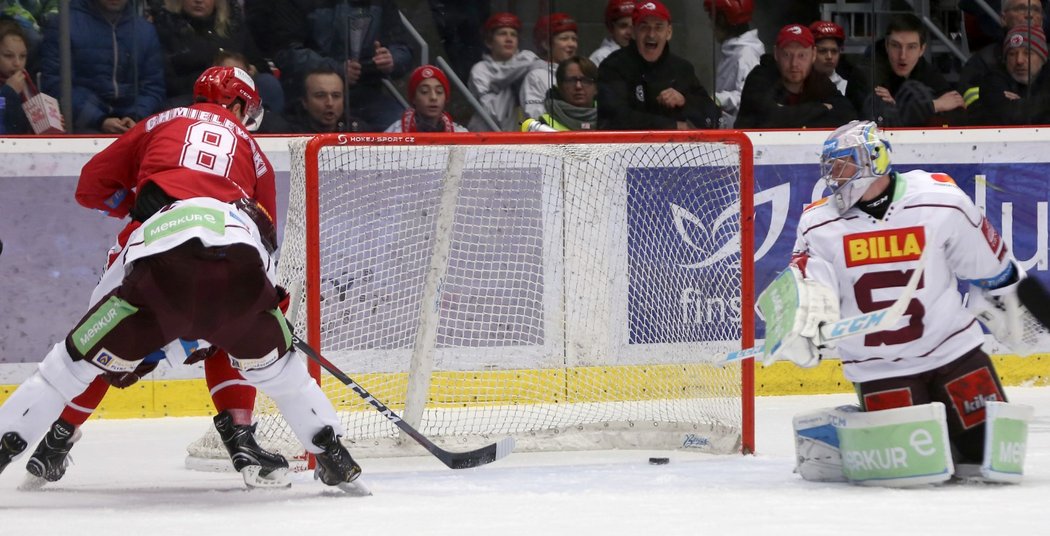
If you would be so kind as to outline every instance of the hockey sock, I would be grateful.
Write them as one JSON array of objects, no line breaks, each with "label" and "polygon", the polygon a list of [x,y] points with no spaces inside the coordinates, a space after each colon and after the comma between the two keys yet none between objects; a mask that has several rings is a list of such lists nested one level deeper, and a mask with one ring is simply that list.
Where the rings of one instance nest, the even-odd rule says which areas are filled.
[{"label": "hockey sock", "polygon": [[75,398],[66,406],[61,415],[62,419],[77,427],[81,426],[92,414],[101,402],[108,390],[109,384],[100,376],[94,379],[85,391]]},{"label": "hockey sock", "polygon": [[274,400],[295,435],[308,451],[315,454],[324,451],[312,443],[314,436],[326,425],[332,426],[337,435],[343,435],[343,428],[331,404],[315,381],[310,377],[302,360],[295,352],[290,352],[281,359],[266,368],[244,371],[244,377]]},{"label": "hockey sock", "polygon": [[213,402],[218,413],[225,411],[229,412],[235,424],[240,425],[250,425],[252,419],[256,390],[237,370],[233,368],[226,352],[221,349],[204,361],[205,376]]}]

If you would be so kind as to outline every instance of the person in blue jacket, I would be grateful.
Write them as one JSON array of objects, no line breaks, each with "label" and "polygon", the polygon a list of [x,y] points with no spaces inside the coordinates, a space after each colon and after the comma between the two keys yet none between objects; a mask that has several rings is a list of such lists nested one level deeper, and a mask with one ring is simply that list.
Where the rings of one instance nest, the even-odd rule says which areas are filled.
[{"label": "person in blue jacket", "polygon": [[[70,34],[72,54],[72,84],[73,116],[71,125],[73,132],[120,134],[130,129],[140,120],[160,110],[165,95],[164,64],[161,45],[153,25],[137,14],[127,0],[70,0]],[[41,90],[52,95],[61,95],[59,43],[60,37],[56,18],[46,27],[40,53],[40,65],[42,73]]]}]

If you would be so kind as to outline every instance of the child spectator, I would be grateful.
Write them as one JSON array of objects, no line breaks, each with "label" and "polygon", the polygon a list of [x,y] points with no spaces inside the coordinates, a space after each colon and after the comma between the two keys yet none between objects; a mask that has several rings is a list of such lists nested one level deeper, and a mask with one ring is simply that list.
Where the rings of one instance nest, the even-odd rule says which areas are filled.
[{"label": "child spectator", "polygon": [[250,60],[245,71],[251,75],[265,107],[268,112],[280,114],[285,104],[283,90],[259,52],[245,24],[239,2],[227,0],[164,0],[163,7],[159,7],[152,12],[154,25],[165,53],[165,75],[167,90],[167,107],[186,106],[193,102],[192,91],[196,79],[204,70],[213,65],[213,60],[220,51],[241,53]]},{"label": "child spectator", "polygon": [[[117,134],[128,131],[140,120],[158,111],[165,96],[163,54],[154,26],[137,14],[127,0],[70,0],[70,36],[72,56],[72,127],[74,132]],[[41,48],[42,91],[52,95],[58,94],[61,89],[59,47],[60,34],[56,16],[48,25]]]},{"label": "child spectator", "polygon": [[631,16],[635,7],[635,0],[609,0],[605,10],[604,16],[606,28],[608,33],[599,46],[588,58],[597,66],[612,52],[626,46],[630,43],[632,32],[632,23]]},{"label": "child spectator", "polygon": [[816,58],[813,68],[815,72],[826,75],[841,93],[846,96],[856,111],[862,110],[869,91],[865,76],[850,62],[842,54],[842,49],[845,39],[845,31],[840,25],[831,21],[815,21],[808,27],[814,36],[816,48]]},{"label": "child spectator", "polygon": [[25,65],[27,57],[27,43],[21,28],[15,21],[3,20],[0,24],[0,99],[4,100],[3,114],[0,118],[3,128],[2,133],[9,134],[29,134],[33,132],[29,121],[22,108],[23,94],[27,86],[26,81],[29,75],[25,70]]},{"label": "child spectator", "polygon": [[434,65],[424,65],[419,67],[410,75],[407,94],[411,107],[404,112],[401,119],[392,123],[385,132],[467,132],[466,128],[454,122],[451,116],[444,110],[450,94],[449,82],[444,72]]},{"label": "child spectator", "polygon": [[525,77],[520,92],[520,100],[525,117],[537,118],[544,113],[546,97],[551,88],[554,73],[559,63],[575,55],[578,47],[577,23],[572,17],[564,13],[552,13],[551,15],[542,17],[537,21],[534,31],[534,39],[541,56],[547,62],[537,62]]},{"label": "child spectator", "polygon": [[550,90],[549,105],[546,112],[537,119],[526,120],[522,127],[522,131],[539,130],[548,130],[533,126],[533,122],[538,122],[555,131],[584,130],[592,130],[597,128],[597,110],[596,103],[598,68],[589,59],[579,56],[573,56],[559,64],[556,74],[556,87]]},{"label": "child spectator", "polygon": [[717,55],[715,99],[722,111],[722,127],[733,128],[739,110],[741,93],[746,79],[751,70],[758,65],[765,49],[758,36],[758,30],[749,28],[754,7],[753,0],[704,0],[704,11],[714,16],[714,37],[720,44]]},{"label": "child spectator", "polygon": [[[494,14],[484,24],[485,44],[489,50],[488,54],[483,55],[483,59],[472,67],[469,85],[471,91],[479,100],[483,109],[482,113],[488,113],[502,131],[513,131],[517,129],[519,103],[517,97],[521,83],[531,66],[540,59],[533,52],[519,49],[519,32],[521,28],[521,20],[512,13],[503,12]],[[477,113],[468,125],[469,130],[474,132],[490,130]]]}]

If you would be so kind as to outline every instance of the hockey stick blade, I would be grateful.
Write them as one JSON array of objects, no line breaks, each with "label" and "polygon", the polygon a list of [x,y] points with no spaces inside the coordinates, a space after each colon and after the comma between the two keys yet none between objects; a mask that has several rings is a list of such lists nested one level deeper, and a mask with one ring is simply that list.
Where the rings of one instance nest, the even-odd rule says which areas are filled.
[{"label": "hockey stick blade", "polygon": [[513,451],[515,443],[513,437],[506,437],[492,444],[467,452],[450,452],[439,447],[373,396],[366,390],[292,332],[292,342],[294,346],[352,390],[398,427],[451,469],[463,469],[485,465],[506,457]]},{"label": "hockey stick blade", "polygon": [[1033,277],[1027,277],[1018,282],[1018,297],[1023,306],[1046,328],[1050,330],[1050,295],[1042,283]]},{"label": "hockey stick blade", "polygon": [[[905,313],[922,278],[927,256],[923,254],[902,293],[894,303],[886,308],[840,320],[833,323],[822,325],[820,329],[819,344],[847,337],[885,330],[896,324]],[[762,345],[749,348],[735,351],[726,355],[720,364],[726,364],[745,359],[765,357]]]}]

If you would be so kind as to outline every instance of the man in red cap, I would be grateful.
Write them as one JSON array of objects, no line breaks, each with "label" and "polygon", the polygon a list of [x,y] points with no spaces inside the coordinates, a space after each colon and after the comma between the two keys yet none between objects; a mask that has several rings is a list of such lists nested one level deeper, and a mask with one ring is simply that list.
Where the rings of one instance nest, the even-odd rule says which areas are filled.
[{"label": "man in red cap", "polygon": [[401,118],[390,125],[384,132],[466,132],[467,129],[456,123],[445,109],[450,93],[449,79],[440,68],[432,65],[424,65],[415,69],[409,77],[407,96],[412,107],[404,111]]},{"label": "man in red cap", "polygon": [[599,65],[610,53],[626,46],[630,43],[633,28],[632,15],[635,5],[635,0],[610,0],[605,8],[604,19],[608,34],[597,49],[588,57],[595,65]]},{"label": "man in red cap", "polygon": [[[490,16],[483,27],[485,45],[490,51],[472,67],[469,85],[471,91],[500,131],[516,131],[520,122],[518,110],[519,106],[518,92],[525,76],[539,59],[534,52],[519,49],[519,32],[522,26],[520,19],[512,13],[500,12]],[[468,125],[469,131],[478,132],[493,130],[482,117],[481,113],[477,113]]]},{"label": "man in red cap", "polygon": [[842,55],[842,49],[845,39],[845,30],[839,25],[833,21],[814,21],[809,27],[814,37],[815,42],[816,58],[813,68],[817,73],[828,76],[837,89],[850,100],[851,105],[858,111],[862,110],[865,98],[870,91],[862,74],[858,72],[854,65]]},{"label": "man in red cap", "polygon": [[519,98],[526,118],[538,118],[545,113],[548,97],[555,71],[559,63],[576,55],[578,47],[578,25],[574,18],[567,14],[558,12],[542,17],[537,21],[534,31],[534,40],[540,57],[547,61],[543,63],[537,62],[526,76],[521,88]]},{"label": "man in red cap", "polygon": [[765,48],[758,36],[758,31],[750,26],[754,5],[753,0],[704,0],[704,11],[713,18],[714,36],[720,45],[717,54],[715,98],[722,111],[722,127],[733,128],[739,109],[741,93],[747,76],[760,62],[761,56],[765,54]]},{"label": "man in red cap", "polygon": [[598,102],[598,127],[604,130],[673,130],[718,128],[721,112],[697,77],[693,65],[670,51],[669,41],[672,37],[671,14],[663,4],[656,0],[647,0],[637,3],[632,16],[633,40],[630,45],[612,53],[604,60],[599,69]]},{"label": "man in red cap", "polygon": [[828,77],[814,72],[815,48],[814,36],[807,27],[797,24],[790,24],[783,27],[778,34],[772,59],[768,54],[763,57],[761,64],[748,75],[742,94],[740,110],[736,123],[737,128],[778,128],[831,127],[840,125],[856,118],[856,110],[831,82]]}]

